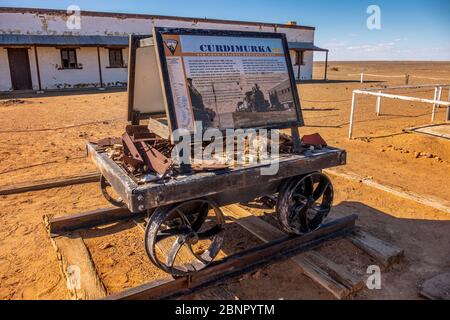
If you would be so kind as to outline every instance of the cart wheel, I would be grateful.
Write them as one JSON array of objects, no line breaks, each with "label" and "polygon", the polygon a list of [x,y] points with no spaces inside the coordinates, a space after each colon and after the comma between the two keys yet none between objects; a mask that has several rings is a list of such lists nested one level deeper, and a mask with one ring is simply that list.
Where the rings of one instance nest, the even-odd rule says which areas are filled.
[{"label": "cart wheel", "polygon": [[331,209],[333,200],[333,188],[329,179],[323,174],[319,172],[315,172],[304,176],[295,177],[288,180],[284,187],[280,191],[277,204],[277,213],[279,222],[285,231],[292,234],[301,235],[311,232],[318,229],[328,215]]},{"label": "cart wheel", "polygon": [[116,194],[111,185],[106,179],[103,175],[102,175],[100,179],[100,183],[101,191],[105,199],[113,205],[117,207],[123,207],[126,205],[125,204],[121,197],[117,195]]},{"label": "cart wheel", "polygon": [[166,272],[174,276],[184,276],[195,272],[204,268],[212,262],[220,251],[224,237],[223,232],[225,220],[221,210],[215,203],[205,199],[197,199],[173,205],[157,208],[150,218],[145,231],[145,248],[148,256],[155,265]]}]

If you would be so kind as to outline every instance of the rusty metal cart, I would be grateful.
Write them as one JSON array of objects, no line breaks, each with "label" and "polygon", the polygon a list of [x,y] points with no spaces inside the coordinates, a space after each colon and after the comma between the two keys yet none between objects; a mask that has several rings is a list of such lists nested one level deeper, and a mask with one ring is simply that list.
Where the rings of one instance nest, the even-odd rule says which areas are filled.
[{"label": "rusty metal cart", "polygon": [[[346,164],[346,154],[344,150],[328,147],[302,149],[297,126],[289,122],[283,127],[292,129],[292,137],[295,151],[291,154],[281,154],[277,160],[279,167],[276,175],[261,175],[261,170],[272,163],[262,163],[211,171],[180,173],[169,178],[150,182],[141,182],[111,158],[105,150],[92,143],[86,144],[90,159],[95,163],[102,176],[102,189],[107,199],[116,206],[125,206],[133,213],[149,212],[144,241],[147,253],[151,261],[158,267],[174,276],[182,276],[192,274],[208,266],[218,255],[224,240],[225,218],[220,207],[231,204],[245,202],[270,195],[276,195],[276,210],[279,224],[286,233],[294,235],[303,235],[319,229],[331,209],[333,198],[333,188],[329,179],[321,173],[322,169]],[[152,38],[132,36],[130,40],[129,75],[129,120],[136,124],[159,110],[143,110],[139,103],[145,100],[137,94],[137,90],[142,90],[141,68],[135,67],[143,60],[140,55],[149,57],[154,51],[143,52],[138,50],[155,46],[163,33],[174,30],[162,30]],[[247,36],[280,38],[286,46],[284,35],[241,33]],[[167,72],[162,72],[163,88],[170,101],[170,89],[164,84],[169,82]],[[169,123],[168,131],[174,129],[174,117],[169,108],[165,113]],[[292,85],[296,105],[299,113],[300,107],[294,81]],[[285,54],[291,80],[294,79],[288,55]],[[104,190],[111,186],[117,195],[115,199]],[[282,125],[275,126],[269,125],[269,129],[281,129]],[[181,30],[182,34],[199,32]],[[225,35],[235,35],[235,31]],[[155,51],[161,53],[161,47]],[[164,126],[160,123],[158,130]],[[163,59],[162,66],[167,62]]]}]

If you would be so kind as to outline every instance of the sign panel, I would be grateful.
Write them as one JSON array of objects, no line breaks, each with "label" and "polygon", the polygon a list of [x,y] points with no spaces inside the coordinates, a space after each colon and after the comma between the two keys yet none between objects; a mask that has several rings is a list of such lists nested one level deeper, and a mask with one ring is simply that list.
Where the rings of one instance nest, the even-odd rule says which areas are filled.
[{"label": "sign panel", "polygon": [[299,101],[284,34],[225,31],[155,28],[155,34],[159,51],[172,129],[183,128],[192,132],[195,130],[194,121],[201,121],[204,129],[212,127],[223,130],[230,128],[284,128],[303,124]]}]

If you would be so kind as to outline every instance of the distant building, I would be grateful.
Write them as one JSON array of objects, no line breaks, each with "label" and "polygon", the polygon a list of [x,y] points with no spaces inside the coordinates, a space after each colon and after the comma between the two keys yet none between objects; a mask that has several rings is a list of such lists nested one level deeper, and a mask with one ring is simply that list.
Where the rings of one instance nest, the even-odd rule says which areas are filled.
[{"label": "distant building", "polygon": [[291,57],[295,75],[298,80],[312,80],[313,58],[313,51],[328,51],[314,46],[314,36],[315,28],[297,25],[294,21],[287,24],[278,24],[194,18],[133,14],[91,12],[81,11],[80,29],[71,29],[66,25],[70,14],[63,10],[15,8],[0,8],[0,91],[23,90],[44,90],[98,87],[114,87],[127,86],[128,34],[151,34],[152,28],[156,26],[250,31],[286,33],[289,44]]}]

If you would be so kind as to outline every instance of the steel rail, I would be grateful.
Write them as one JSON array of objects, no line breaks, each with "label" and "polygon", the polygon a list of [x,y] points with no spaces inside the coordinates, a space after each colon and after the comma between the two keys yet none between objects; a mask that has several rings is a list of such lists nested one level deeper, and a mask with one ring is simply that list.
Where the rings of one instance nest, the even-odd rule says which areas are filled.
[{"label": "steel rail", "polygon": [[227,257],[220,261],[214,262],[209,266],[189,276],[174,279],[167,278],[158,280],[114,294],[105,297],[104,300],[131,300],[170,299],[180,297],[210,286],[219,284],[229,280],[254,271],[261,268],[266,265],[279,261],[284,260],[296,254],[310,250],[328,241],[343,237],[349,234],[354,230],[357,217],[356,215],[351,215],[331,221],[319,229],[311,233],[301,236],[288,236]]}]

